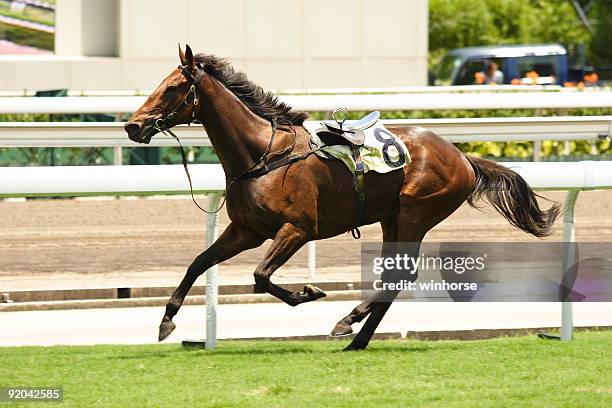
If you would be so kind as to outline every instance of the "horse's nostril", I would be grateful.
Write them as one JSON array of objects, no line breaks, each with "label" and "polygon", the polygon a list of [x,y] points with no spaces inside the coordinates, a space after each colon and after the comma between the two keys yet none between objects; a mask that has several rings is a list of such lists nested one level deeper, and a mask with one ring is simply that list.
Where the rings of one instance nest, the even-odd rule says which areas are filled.
[{"label": "horse's nostril", "polygon": [[130,139],[132,139],[138,135],[141,132],[142,128],[140,124],[133,122],[129,122],[124,125],[125,132],[126,131],[127,132]]}]

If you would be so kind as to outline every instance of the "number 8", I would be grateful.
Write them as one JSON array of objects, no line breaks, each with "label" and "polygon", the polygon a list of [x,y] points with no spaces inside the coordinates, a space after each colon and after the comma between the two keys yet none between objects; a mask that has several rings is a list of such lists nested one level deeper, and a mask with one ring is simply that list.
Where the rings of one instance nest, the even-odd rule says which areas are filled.
[{"label": "number 8", "polygon": [[[380,128],[376,128],[374,131],[374,135],[376,139],[380,142],[384,144],[383,151],[383,157],[385,162],[391,167],[399,167],[405,163],[405,155],[404,151],[401,146],[395,139],[394,135]],[[389,146],[394,146],[397,150],[399,154],[399,157],[397,161],[392,161],[388,153]],[[383,135],[389,136],[385,138]]]}]

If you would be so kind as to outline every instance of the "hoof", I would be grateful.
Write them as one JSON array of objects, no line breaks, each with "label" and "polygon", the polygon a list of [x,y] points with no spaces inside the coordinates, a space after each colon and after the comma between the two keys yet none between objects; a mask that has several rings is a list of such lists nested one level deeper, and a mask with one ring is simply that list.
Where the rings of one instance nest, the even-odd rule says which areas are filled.
[{"label": "hoof", "polygon": [[159,336],[158,341],[160,342],[164,340],[173,332],[176,327],[176,326],[172,321],[168,319],[164,319],[160,325],[159,330]]},{"label": "hoof", "polygon": [[314,286],[310,284],[306,284],[304,288],[304,294],[309,297],[309,301],[314,301],[320,298],[326,297],[327,296],[325,292],[315,286]]},{"label": "hoof", "polygon": [[332,337],[338,337],[347,336],[353,333],[352,327],[350,325],[340,322],[336,324],[330,335]]}]

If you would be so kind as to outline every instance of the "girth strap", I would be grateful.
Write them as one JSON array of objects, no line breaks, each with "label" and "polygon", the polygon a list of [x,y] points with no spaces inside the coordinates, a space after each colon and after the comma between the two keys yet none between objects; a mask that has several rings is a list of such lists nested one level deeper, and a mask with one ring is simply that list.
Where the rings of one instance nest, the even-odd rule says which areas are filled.
[{"label": "girth strap", "polygon": [[355,169],[355,173],[353,177],[353,186],[356,194],[357,210],[357,217],[355,226],[351,231],[353,238],[358,239],[362,236],[358,228],[358,227],[362,225],[364,221],[366,209],[366,195],[365,172],[365,168],[361,158],[359,146],[352,145],[351,148],[352,154],[356,165]]}]

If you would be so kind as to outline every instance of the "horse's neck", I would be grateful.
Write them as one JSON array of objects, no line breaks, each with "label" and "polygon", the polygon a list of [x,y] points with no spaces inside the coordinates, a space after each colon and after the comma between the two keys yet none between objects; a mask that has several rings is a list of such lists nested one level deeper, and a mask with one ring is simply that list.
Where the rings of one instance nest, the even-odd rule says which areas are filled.
[{"label": "horse's neck", "polygon": [[222,84],[213,78],[206,76],[203,82],[199,118],[204,125],[212,145],[227,175],[235,177],[241,174],[253,166],[259,159],[266,149],[271,133],[270,123],[259,117],[252,112],[230,91]]}]

